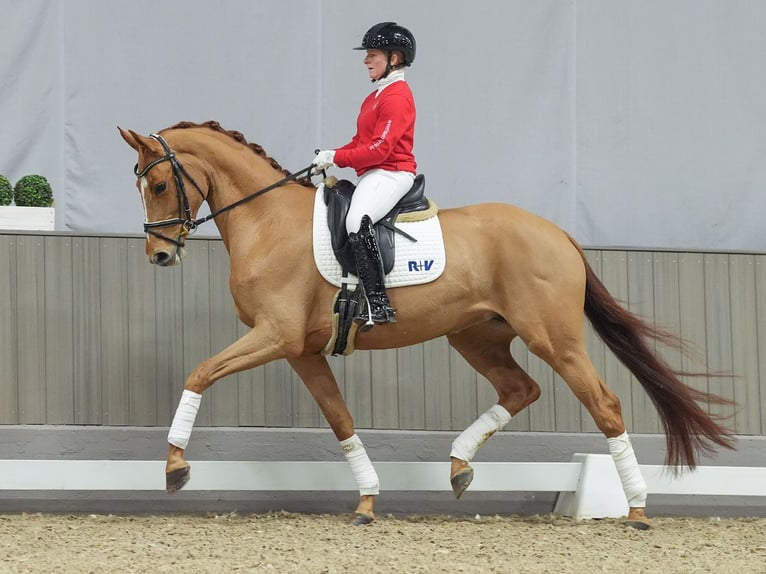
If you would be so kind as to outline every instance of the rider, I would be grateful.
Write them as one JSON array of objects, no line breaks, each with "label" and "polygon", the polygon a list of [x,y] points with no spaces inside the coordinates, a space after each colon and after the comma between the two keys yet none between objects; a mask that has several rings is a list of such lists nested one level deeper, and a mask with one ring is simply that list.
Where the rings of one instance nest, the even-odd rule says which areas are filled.
[{"label": "rider", "polygon": [[409,30],[393,22],[383,22],[370,27],[357,50],[367,50],[363,61],[376,88],[363,102],[357,121],[357,132],[349,143],[337,149],[319,151],[312,163],[320,170],[333,166],[354,168],[359,177],[346,220],[346,228],[353,251],[359,278],[368,301],[371,319],[376,323],[396,322],[395,311],[391,306],[385,290],[383,265],[372,225],[385,216],[410,189],[413,184],[417,166],[413,152],[414,130],[416,114],[413,95],[404,78],[404,68],[412,64],[415,57],[416,45],[414,37]]}]

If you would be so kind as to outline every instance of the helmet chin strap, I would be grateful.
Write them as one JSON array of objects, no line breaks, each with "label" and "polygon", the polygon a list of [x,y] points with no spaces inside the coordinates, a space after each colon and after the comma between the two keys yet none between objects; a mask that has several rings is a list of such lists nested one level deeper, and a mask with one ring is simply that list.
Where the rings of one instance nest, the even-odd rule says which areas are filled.
[{"label": "helmet chin strap", "polygon": [[[394,68],[393,68],[391,64],[391,60],[393,52],[389,50],[386,51],[387,57],[387,61],[386,68],[383,75],[377,79],[372,79],[371,82],[374,83],[383,79],[387,77]],[[397,68],[401,66],[397,66]]]}]

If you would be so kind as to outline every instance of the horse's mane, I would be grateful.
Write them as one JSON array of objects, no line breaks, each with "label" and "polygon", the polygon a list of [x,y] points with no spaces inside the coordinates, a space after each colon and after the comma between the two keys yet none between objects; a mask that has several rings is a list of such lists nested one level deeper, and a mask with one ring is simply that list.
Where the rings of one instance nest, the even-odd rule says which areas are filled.
[{"label": "horse's mane", "polygon": [[[276,160],[269,156],[259,144],[248,142],[241,132],[233,130],[226,130],[216,121],[211,120],[200,124],[187,121],[180,122],[166,129],[169,130],[176,129],[197,128],[201,127],[210,129],[228,136],[240,143],[245,145],[257,154],[267,160],[273,168],[288,176],[290,172],[282,167]],[[314,188],[315,186],[308,177],[295,178],[296,182],[304,186]]]}]

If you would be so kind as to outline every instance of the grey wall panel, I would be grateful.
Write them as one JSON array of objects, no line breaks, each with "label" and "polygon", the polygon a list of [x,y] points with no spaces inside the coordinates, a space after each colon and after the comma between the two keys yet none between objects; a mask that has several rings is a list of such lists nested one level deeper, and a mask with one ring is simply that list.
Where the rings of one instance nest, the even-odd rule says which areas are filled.
[{"label": "grey wall panel", "polygon": [[150,426],[158,424],[157,383],[156,378],[158,360],[159,342],[156,337],[156,326],[155,309],[156,293],[153,269],[146,263],[143,240],[133,238],[128,240],[127,247],[128,272],[127,279],[127,304],[129,311],[128,334],[128,363],[130,416],[131,424]]},{"label": "grey wall panel", "polygon": [[755,434],[766,435],[766,385],[763,380],[766,380],[766,339],[763,335],[766,331],[766,258],[762,257],[755,257],[755,275],[756,287],[755,294],[756,298],[755,311],[759,336],[757,341],[759,370],[757,379],[758,397],[753,397],[753,400],[759,407],[760,432]]},{"label": "grey wall panel", "polygon": [[17,251],[16,286],[17,319],[18,379],[25,383],[18,388],[18,410],[19,422],[23,424],[37,424],[46,422],[46,398],[45,323],[45,297],[44,252],[43,237],[27,235],[18,237],[16,245]]},{"label": "grey wall panel", "polygon": [[[705,297],[706,304],[705,315],[707,338],[707,364],[714,371],[729,373],[733,372],[731,324],[731,305],[728,254],[712,253],[704,255]],[[734,397],[733,381],[727,377],[710,376],[708,380],[708,391],[714,394],[727,397]],[[710,405],[710,411],[715,414],[726,414],[726,411],[715,405]]]},{"label": "grey wall panel", "polygon": [[[168,426],[187,376],[200,363],[247,332],[234,315],[228,287],[228,259],[220,239],[190,240],[184,265],[162,270],[146,263],[143,237],[0,234],[0,354],[4,367],[0,376],[0,424],[66,424]],[[691,341],[691,356],[660,346],[657,350],[671,366],[695,373],[705,369],[735,373],[739,378],[685,377],[688,384],[738,401],[739,409],[728,423],[739,434],[763,434],[766,405],[766,383],[761,379],[766,357],[766,291],[765,254],[694,253],[588,249],[586,256],[612,294],[646,319]],[[462,430],[497,399],[493,387],[442,339],[407,348],[358,352],[350,357],[333,357],[329,360],[358,428]],[[219,380],[206,396],[198,420],[198,426],[328,427],[312,397],[285,361],[279,361]],[[552,432],[595,432],[594,422],[561,379],[517,340],[511,348],[515,360],[541,385],[543,396],[515,417],[509,425],[510,430]],[[586,325],[586,343],[597,370],[621,400],[626,425],[632,433],[659,433],[658,415],[640,386]]]},{"label": "grey wall panel", "polygon": [[389,349],[371,353],[371,397],[373,413],[372,423],[374,428],[387,429],[394,429],[399,428],[399,417],[398,413],[399,405],[398,393],[399,389],[397,378],[397,349]]},{"label": "grey wall panel", "polygon": [[101,369],[102,357],[101,346],[102,342],[100,292],[101,287],[100,246],[98,239],[90,237],[74,237],[72,249],[73,285],[73,329],[74,355],[75,423],[80,424],[102,424],[103,420],[101,407],[102,395],[102,384]]},{"label": "grey wall panel", "polygon": [[[46,420],[47,424],[74,424],[74,374],[73,311],[72,238],[44,237],[44,275],[45,322],[44,331],[45,348]],[[55,281],[46,280],[51,277],[56,277]]]},{"label": "grey wall panel", "polygon": [[396,349],[396,378],[398,382],[398,394],[399,428],[415,430],[425,429],[425,387],[424,368],[423,345],[418,345]]},{"label": "grey wall panel", "polygon": [[757,301],[756,294],[754,256],[749,254],[745,255],[734,254],[729,257],[730,272],[732,372],[737,373],[739,379],[732,385],[734,398],[740,406],[735,415],[735,428],[737,433],[746,434],[757,434],[761,433],[758,349]]},{"label": "grey wall panel", "polygon": [[102,402],[101,406],[104,424],[115,425],[123,425],[130,424],[130,371],[129,340],[128,259],[127,238],[100,238],[100,251],[99,255],[101,276],[100,303],[101,332],[102,336],[100,347],[102,357],[101,368]]},{"label": "grey wall panel", "polygon": [[446,338],[443,337],[423,344],[424,386],[424,409],[425,413],[424,428],[431,428],[451,419],[451,399],[450,394],[449,363],[450,347]]},{"label": "grey wall panel", "polygon": [[0,422],[7,424],[13,424],[18,422],[18,392],[19,388],[18,365],[18,353],[16,287],[16,235],[0,235],[0,389]]}]

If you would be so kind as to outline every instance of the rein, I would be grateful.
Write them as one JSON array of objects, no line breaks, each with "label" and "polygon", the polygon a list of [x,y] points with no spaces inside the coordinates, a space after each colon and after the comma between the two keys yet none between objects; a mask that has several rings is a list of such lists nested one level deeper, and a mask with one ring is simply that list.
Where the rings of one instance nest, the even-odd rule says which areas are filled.
[{"label": "rein", "polygon": [[[310,175],[315,166],[313,164],[282,179],[262,189],[217,210],[202,218],[193,219],[191,213],[187,194],[184,183],[184,177],[188,179],[200,194],[204,201],[208,199],[199,185],[183,166],[162,136],[158,134],[150,134],[150,136],[161,144],[165,152],[165,156],[151,162],[140,171],[137,164],[133,169],[137,178],[143,177],[155,166],[166,161],[170,161],[176,186],[179,211],[179,217],[171,219],[144,223],[144,232],[174,244],[179,248],[184,246],[183,237],[194,233],[199,225],[213,219],[219,215],[300,177],[304,174]],[[173,239],[154,230],[157,228],[166,227],[172,225],[183,225],[182,239]]]}]

